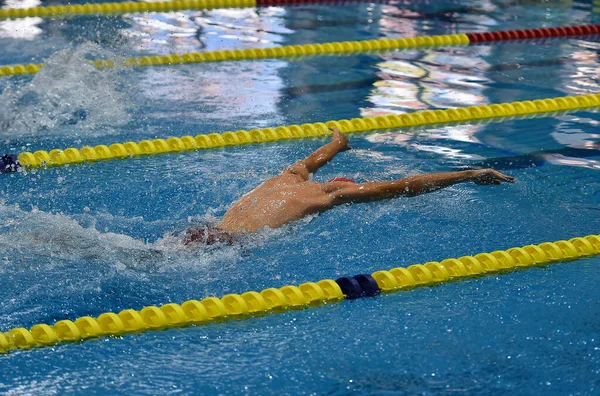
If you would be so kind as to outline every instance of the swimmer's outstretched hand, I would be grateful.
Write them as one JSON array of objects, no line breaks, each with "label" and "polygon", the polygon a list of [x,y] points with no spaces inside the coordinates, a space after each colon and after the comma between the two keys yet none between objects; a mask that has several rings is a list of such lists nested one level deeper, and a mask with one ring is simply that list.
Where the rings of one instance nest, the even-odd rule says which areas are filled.
[{"label": "swimmer's outstretched hand", "polygon": [[341,150],[339,151],[348,150],[352,148],[348,145],[348,139],[346,135],[342,133],[336,128],[328,128],[333,132],[333,136],[332,141],[340,144],[341,146]]},{"label": "swimmer's outstretched hand", "polygon": [[516,179],[512,177],[502,174],[502,173],[490,168],[487,169],[475,170],[472,179],[473,182],[478,185],[483,185],[500,184],[503,182],[507,182],[514,183]]}]

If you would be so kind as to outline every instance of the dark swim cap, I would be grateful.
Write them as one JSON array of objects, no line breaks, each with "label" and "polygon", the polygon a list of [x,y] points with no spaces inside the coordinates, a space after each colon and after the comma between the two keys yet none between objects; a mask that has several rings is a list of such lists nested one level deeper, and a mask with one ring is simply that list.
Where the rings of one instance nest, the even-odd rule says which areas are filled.
[{"label": "dark swim cap", "polygon": [[341,177],[337,177],[330,180],[327,182],[345,182],[352,183],[356,184],[357,183],[353,180],[348,178]]},{"label": "dark swim cap", "polygon": [[0,174],[5,173],[13,172],[18,170],[20,166],[20,164],[17,158],[14,154],[7,154],[1,157],[0,158]]},{"label": "dark swim cap", "polygon": [[224,243],[232,246],[236,239],[234,233],[208,225],[204,225],[199,227],[193,227],[185,231],[183,245],[187,245],[191,243],[197,243],[203,245],[211,245],[219,243]]}]

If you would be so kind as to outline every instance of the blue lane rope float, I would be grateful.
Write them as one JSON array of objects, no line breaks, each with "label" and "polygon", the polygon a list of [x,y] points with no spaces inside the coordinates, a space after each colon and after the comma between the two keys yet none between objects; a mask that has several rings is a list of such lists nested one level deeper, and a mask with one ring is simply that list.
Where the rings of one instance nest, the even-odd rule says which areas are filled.
[{"label": "blue lane rope float", "polygon": [[342,277],[337,279],[336,282],[340,287],[347,299],[353,299],[363,297],[370,297],[378,295],[381,291],[375,279],[369,274],[360,274],[353,277]]},{"label": "blue lane rope float", "polygon": [[0,158],[0,174],[5,173],[13,172],[17,171],[20,167],[20,164],[16,155],[12,154],[6,154],[1,157]]},{"label": "blue lane rope float", "polygon": [[37,324],[29,328],[14,328],[0,334],[0,353],[20,349],[50,346],[66,342],[79,342],[98,337],[117,336],[154,330],[174,329],[191,325],[200,325],[232,319],[240,320],[269,313],[276,313],[334,303],[347,299],[376,296],[380,293],[388,293],[425,286],[431,286],[458,279],[510,271],[521,268],[544,265],[600,255],[600,234],[587,236],[508,249],[420,264],[346,277],[304,283],[298,286],[284,286],[280,288],[269,288],[259,292],[251,291],[240,294],[228,294],[221,298],[209,297],[202,300],[190,300],[180,304],[170,303],[160,306],[148,306],[139,310],[127,309],[117,313],[108,312],[95,317],[86,316],[73,320],[60,320],[52,325]]}]

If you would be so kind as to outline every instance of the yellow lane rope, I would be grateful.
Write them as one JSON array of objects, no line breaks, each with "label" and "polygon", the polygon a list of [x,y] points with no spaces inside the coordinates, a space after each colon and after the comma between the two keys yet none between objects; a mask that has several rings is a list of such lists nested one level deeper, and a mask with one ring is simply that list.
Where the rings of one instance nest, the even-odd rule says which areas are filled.
[{"label": "yellow lane rope", "polygon": [[23,152],[17,156],[22,166],[29,168],[81,163],[102,160],[130,158],[143,155],[151,155],[267,142],[330,135],[329,127],[335,127],[344,133],[367,132],[367,131],[426,126],[441,124],[492,121],[539,115],[551,115],[561,112],[595,108],[600,106],[600,94],[588,94],[590,95],[572,96],[517,102],[476,106],[452,109],[419,111],[409,114],[391,115],[312,123],[259,129],[231,131],[220,133],[202,134],[194,136],[171,137],[166,139],[143,140],[139,142],[114,143],[110,145],[86,146],[80,148],[54,149],[49,152],[42,150],[32,152]]},{"label": "yellow lane rope", "polygon": [[[121,63],[124,67],[163,66],[196,63],[274,58],[297,56],[334,54],[347,54],[372,51],[379,51],[423,47],[448,46],[462,46],[470,44],[466,34],[453,34],[452,35],[424,36],[393,39],[389,38],[359,41],[333,42],[317,44],[291,45],[287,46],[213,51],[136,57],[124,59]],[[32,64],[0,65],[0,76],[31,74],[37,73],[45,64]],[[111,60],[97,60],[91,62],[101,69],[114,67],[115,61]]]},{"label": "yellow lane rope", "polygon": [[228,8],[251,8],[256,7],[256,0],[179,0],[175,1],[143,2],[97,3],[93,4],[61,5],[43,6],[28,8],[16,8],[0,9],[0,19],[14,19],[30,17],[50,17],[70,15],[110,14],[129,13],[152,12],[162,12],[186,9],[205,9]]},{"label": "yellow lane rope", "polygon": [[[29,329],[15,328],[0,334],[0,352],[8,352],[12,350],[49,346],[65,342],[77,342],[104,336],[121,336],[132,333],[140,333],[149,330],[160,330],[225,321],[231,318],[240,319],[337,302],[343,300],[345,296],[337,282],[332,280],[322,280],[318,282],[308,282],[300,285],[266,289],[259,292],[251,291],[240,294],[228,294],[221,298],[209,297],[202,300],[190,300],[180,304],[170,303],[160,306],[148,306],[140,310],[127,309],[117,313],[108,312],[95,317],[86,316],[73,320],[61,320],[52,325],[36,324]],[[581,237],[514,248],[443,260],[439,262],[430,262],[376,272],[371,275],[383,292],[391,292],[423,286],[430,286],[451,280],[529,267],[600,255],[600,235]]]},{"label": "yellow lane rope", "polygon": [[[68,5],[41,6],[29,8],[10,8],[0,9],[0,19],[15,19],[31,17],[49,17],[79,15],[90,15],[150,12],[165,12],[179,10],[183,10],[227,8],[252,8],[257,7],[303,5],[345,5],[345,1],[298,1],[290,0],[286,1],[252,0],[177,0],[173,1],[149,2],[121,2]],[[573,0],[559,0],[565,2],[570,2]],[[598,2],[594,0],[594,5]]]}]

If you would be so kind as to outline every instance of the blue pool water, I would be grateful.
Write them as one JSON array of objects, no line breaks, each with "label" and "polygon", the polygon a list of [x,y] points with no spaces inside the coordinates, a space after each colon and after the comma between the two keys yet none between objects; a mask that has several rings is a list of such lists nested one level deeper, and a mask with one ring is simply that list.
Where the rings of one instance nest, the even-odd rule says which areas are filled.
[{"label": "blue pool water", "polygon": [[[465,125],[351,135],[352,150],[342,153],[313,177],[320,182],[340,175],[365,180],[387,180],[423,172],[446,171],[492,162],[518,180],[514,185],[484,187],[461,185],[421,197],[341,207],[279,229],[258,233],[241,246],[196,250],[182,247],[177,234],[191,223],[219,217],[235,199],[328,140],[310,139],[79,165],[7,175],[0,177],[0,331],[115,311],[300,283],[599,233],[600,229],[600,115],[589,112],[484,125]],[[600,23],[598,11],[592,2],[399,1],[386,4],[365,3],[163,13],[0,22],[0,65],[44,61],[48,66],[39,75],[0,79],[0,153],[62,148],[405,112],[600,92],[597,37],[539,42],[521,42],[347,56],[212,63],[171,67],[97,71],[85,59],[348,40]],[[329,394],[597,394],[600,383],[599,257],[336,304],[238,321],[13,352],[0,356],[0,392],[10,394],[40,393]],[[38,1],[12,1],[0,3],[7,7],[39,5]]]}]

